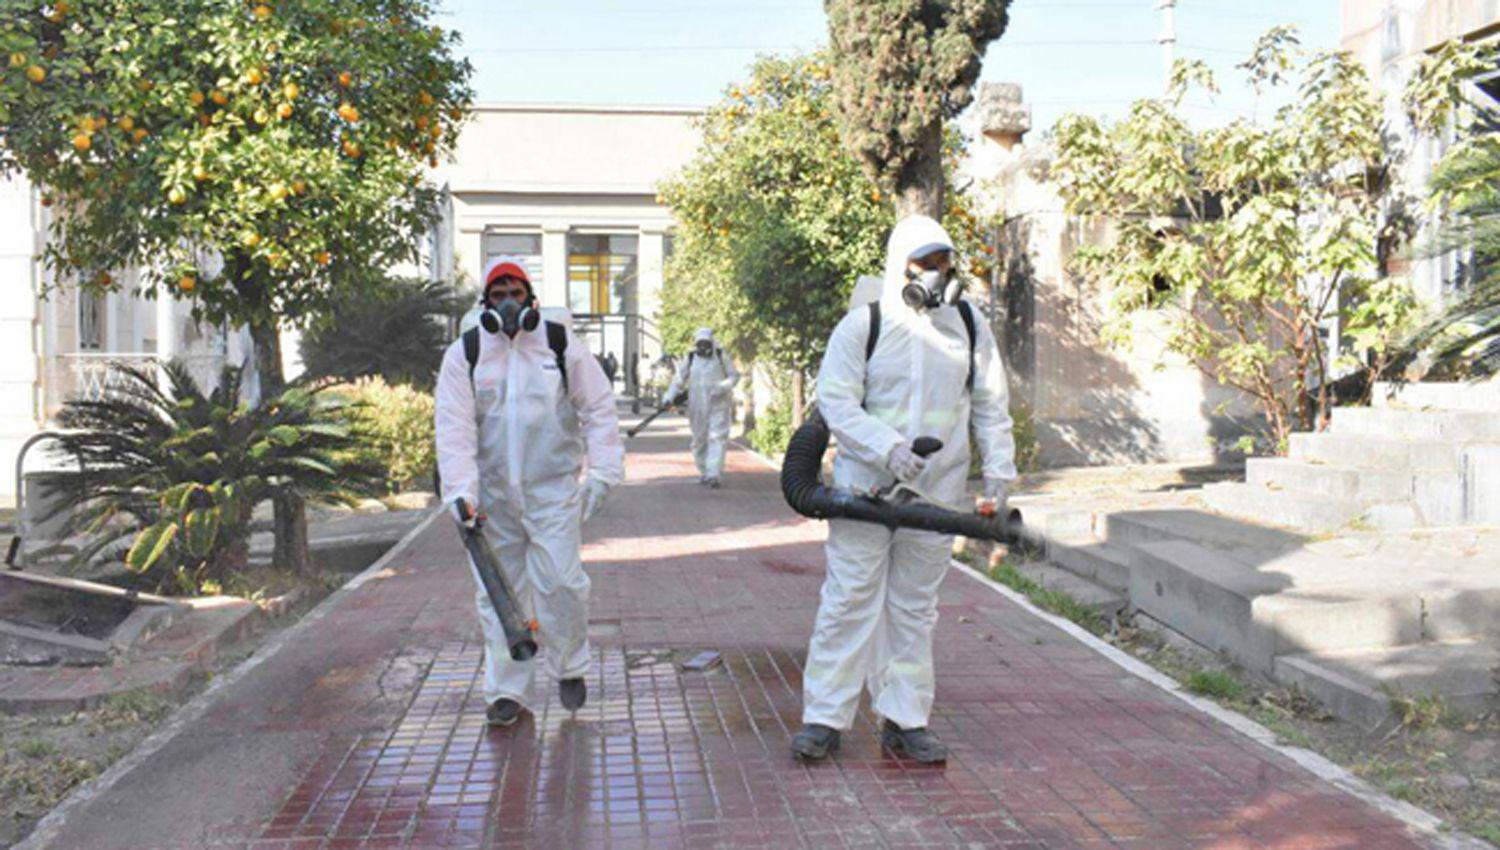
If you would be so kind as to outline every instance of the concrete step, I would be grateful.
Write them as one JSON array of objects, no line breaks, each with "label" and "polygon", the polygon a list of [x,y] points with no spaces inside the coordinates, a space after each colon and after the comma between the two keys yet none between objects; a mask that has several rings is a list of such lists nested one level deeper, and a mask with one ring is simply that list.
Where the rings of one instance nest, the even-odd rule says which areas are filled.
[{"label": "concrete step", "polygon": [[1126,608],[1127,600],[1122,592],[1102,586],[1044,561],[1031,561],[1017,565],[1017,571],[1043,587],[1064,592],[1081,603],[1111,617]]},{"label": "concrete step", "polygon": [[1290,530],[1279,529],[1192,509],[1165,509],[1157,510],[1121,511],[1108,514],[1104,521],[1104,540],[1113,547],[1137,547],[1141,544],[1169,541],[1187,541],[1252,562],[1259,561],[1298,547],[1307,542],[1307,536]]},{"label": "concrete step", "polygon": [[1333,498],[1322,494],[1273,489],[1264,485],[1244,483],[1222,483],[1205,486],[1200,496],[1212,510],[1228,515],[1306,532],[1320,532],[1345,526],[1365,513],[1365,508],[1360,502]]},{"label": "concrete step", "polygon": [[1413,499],[1414,482],[1420,475],[1407,472],[1361,469],[1355,467],[1313,463],[1289,458],[1250,458],[1246,464],[1246,483],[1272,490],[1316,494],[1332,499],[1369,503]]},{"label": "concrete step", "polygon": [[1461,714],[1479,714],[1500,708],[1500,639],[1444,642],[1428,642],[1382,649],[1285,655],[1275,660],[1274,675],[1278,681],[1295,685],[1318,699],[1337,716],[1374,728],[1392,716],[1392,697],[1416,698],[1439,695],[1447,707]]},{"label": "concrete step", "polygon": [[1342,434],[1298,432],[1290,435],[1289,457],[1296,460],[1362,469],[1405,472],[1459,473],[1462,466],[1462,453],[1458,444],[1432,440],[1415,440]]},{"label": "concrete step", "polygon": [[1372,404],[1378,408],[1398,408],[1488,412],[1492,413],[1500,411],[1500,378],[1481,382],[1438,382],[1398,385],[1386,382],[1377,382],[1372,395]]},{"label": "concrete step", "polygon": [[1458,442],[1500,442],[1500,418],[1495,411],[1466,411],[1424,410],[1384,407],[1346,407],[1333,409],[1329,433],[1347,435]]},{"label": "concrete step", "polygon": [[1133,556],[1132,550],[1095,541],[1073,543],[1049,541],[1045,551],[1049,562],[1067,571],[1113,591],[1123,594],[1128,588]]}]

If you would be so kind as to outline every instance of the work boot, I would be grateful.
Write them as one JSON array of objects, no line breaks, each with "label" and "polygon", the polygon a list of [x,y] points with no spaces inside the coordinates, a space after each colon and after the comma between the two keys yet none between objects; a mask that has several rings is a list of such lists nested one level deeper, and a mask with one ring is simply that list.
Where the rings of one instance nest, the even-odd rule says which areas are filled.
[{"label": "work boot", "polygon": [[839,749],[841,735],[840,731],[826,725],[810,723],[805,725],[792,739],[791,744],[794,754],[806,760],[821,760]]},{"label": "work boot", "polygon": [[587,695],[586,684],[582,677],[561,680],[559,684],[559,696],[562,707],[571,712],[575,712],[585,704]]},{"label": "work boot", "polygon": [[717,476],[708,476],[705,481],[705,484],[712,489],[718,489],[722,484],[721,479]]},{"label": "work boot", "polygon": [[922,764],[933,764],[946,762],[948,750],[937,735],[926,727],[903,729],[888,719],[883,722],[882,731],[882,743],[893,752],[899,755],[904,755]]},{"label": "work boot", "polygon": [[500,698],[487,707],[486,718],[487,722],[490,726],[501,727],[508,727],[515,724],[519,719],[523,709],[520,703],[510,698]]}]

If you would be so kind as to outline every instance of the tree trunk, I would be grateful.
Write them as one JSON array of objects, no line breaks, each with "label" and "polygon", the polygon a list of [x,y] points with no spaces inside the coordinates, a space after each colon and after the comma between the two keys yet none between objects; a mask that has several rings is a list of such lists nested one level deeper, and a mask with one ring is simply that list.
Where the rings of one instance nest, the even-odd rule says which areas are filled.
[{"label": "tree trunk", "polygon": [[894,201],[897,220],[913,215],[925,215],[939,221],[943,218],[944,206],[944,183],[942,167],[942,126],[940,122],[936,122],[924,131],[918,143],[915,155],[897,176]]},{"label": "tree trunk", "polygon": [[[299,496],[288,493],[273,499],[274,516],[273,527],[274,534],[273,563],[306,575],[311,571],[305,501]],[[260,392],[262,400],[277,396],[284,390],[286,383],[282,367],[279,331],[276,321],[267,319],[250,323],[250,330],[255,350],[255,362],[260,384]]]}]

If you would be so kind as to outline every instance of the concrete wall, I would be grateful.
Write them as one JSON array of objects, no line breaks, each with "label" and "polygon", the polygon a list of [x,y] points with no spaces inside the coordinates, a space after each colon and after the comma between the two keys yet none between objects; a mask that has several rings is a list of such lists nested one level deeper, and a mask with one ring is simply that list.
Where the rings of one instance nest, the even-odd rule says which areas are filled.
[{"label": "concrete wall", "polygon": [[41,210],[30,185],[22,180],[0,181],[0,354],[0,503],[9,503],[14,497],[14,458],[22,444],[38,427],[38,397],[41,364],[38,348],[40,313],[36,295],[40,285],[39,270],[33,258],[37,248],[37,219]]},{"label": "concrete wall", "polygon": [[1018,145],[998,154],[992,141],[982,140],[974,147],[994,169],[985,188],[1001,226],[997,275],[991,292],[992,320],[1011,374],[1013,402],[1029,404],[1035,419],[1043,466],[1160,462],[1210,462],[1223,456],[1257,415],[1250,399],[1205,377],[1195,366],[1164,348],[1165,314],[1139,314],[1128,346],[1114,347],[1099,337],[1105,313],[1102,293],[1070,272],[1068,265],[1075,248],[1110,238],[1103,228],[1088,229],[1062,211],[1062,202],[1047,179],[1048,149]]}]

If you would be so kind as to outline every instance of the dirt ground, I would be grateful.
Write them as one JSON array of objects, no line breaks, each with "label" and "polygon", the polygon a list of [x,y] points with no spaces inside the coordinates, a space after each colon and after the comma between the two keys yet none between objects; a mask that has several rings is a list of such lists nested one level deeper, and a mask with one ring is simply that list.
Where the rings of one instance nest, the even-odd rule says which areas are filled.
[{"label": "dirt ground", "polygon": [[78,785],[98,775],[136,746],[175,708],[201,690],[217,672],[229,669],[248,657],[261,644],[296,621],[349,577],[342,574],[323,574],[300,580],[285,572],[265,571],[243,577],[240,590],[247,598],[266,599],[300,586],[304,589],[292,608],[244,641],[222,654],[213,667],[178,698],[140,692],[118,695],[94,710],[50,716],[0,716],[0,848],[10,847],[30,833],[35,823]]}]

